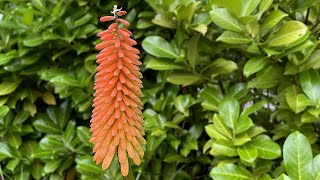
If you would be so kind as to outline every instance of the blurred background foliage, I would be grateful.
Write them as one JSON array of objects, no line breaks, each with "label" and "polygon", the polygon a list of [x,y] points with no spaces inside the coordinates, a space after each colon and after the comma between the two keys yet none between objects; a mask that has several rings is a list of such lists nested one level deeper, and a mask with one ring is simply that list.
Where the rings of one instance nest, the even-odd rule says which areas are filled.
[{"label": "blurred background foliage", "polygon": [[91,135],[89,131],[97,50],[93,47],[100,42],[96,34],[108,26],[97,22],[101,16],[108,15],[115,3],[129,13],[125,17],[131,24],[129,28],[138,42],[142,61],[145,125],[147,143],[144,148],[146,153],[141,167],[132,166],[136,179],[215,179],[219,180],[250,179],[268,180],[273,179],[320,179],[319,133],[320,97],[320,79],[319,75],[320,61],[319,36],[320,32],[320,0],[131,0],[127,1],[79,0],[0,0],[0,178],[10,179],[122,179],[116,158],[109,170],[104,171],[92,161],[92,144],[88,142]]}]

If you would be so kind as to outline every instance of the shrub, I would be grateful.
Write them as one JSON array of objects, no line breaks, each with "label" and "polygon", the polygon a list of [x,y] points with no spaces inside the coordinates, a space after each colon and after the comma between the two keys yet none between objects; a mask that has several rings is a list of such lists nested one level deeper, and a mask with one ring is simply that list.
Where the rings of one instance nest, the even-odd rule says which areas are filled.
[{"label": "shrub", "polygon": [[[145,154],[140,166],[131,166],[134,174],[137,179],[297,179],[318,179],[320,171],[319,145],[320,83],[319,24],[320,2],[311,0],[217,0],[197,1],[193,0],[175,1],[131,0],[121,5],[127,11],[126,20],[132,24],[128,27],[140,46],[144,87],[142,100],[147,144],[143,147]],[[10,0],[1,3],[0,42],[0,175],[7,179],[23,178],[28,179],[122,179],[117,159],[113,160],[109,169],[104,171],[94,163],[89,129],[97,52],[94,48],[99,42],[96,34],[107,27],[98,23],[99,17],[106,15],[115,3],[97,0],[87,1],[57,0],[49,1],[45,0],[23,1]]]}]

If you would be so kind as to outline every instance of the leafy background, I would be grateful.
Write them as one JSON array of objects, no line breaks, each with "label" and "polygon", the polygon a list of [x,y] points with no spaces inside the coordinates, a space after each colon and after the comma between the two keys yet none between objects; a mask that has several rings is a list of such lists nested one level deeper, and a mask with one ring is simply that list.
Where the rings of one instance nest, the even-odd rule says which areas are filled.
[{"label": "leafy background", "polygon": [[129,28],[140,45],[144,88],[143,93],[146,139],[145,156],[141,167],[132,166],[136,179],[212,179],[235,180],[256,179],[303,180],[320,179],[319,133],[320,95],[320,50],[319,45],[320,23],[320,0],[312,0],[157,0],[103,1],[99,0],[1,0],[0,5],[0,179],[122,179],[116,158],[109,170],[104,171],[92,161],[92,145],[88,141],[91,135],[89,131],[96,57],[97,51],[93,48],[99,41],[96,34],[108,25],[97,22],[100,16],[107,15],[115,3],[129,12],[125,19],[132,23]]}]

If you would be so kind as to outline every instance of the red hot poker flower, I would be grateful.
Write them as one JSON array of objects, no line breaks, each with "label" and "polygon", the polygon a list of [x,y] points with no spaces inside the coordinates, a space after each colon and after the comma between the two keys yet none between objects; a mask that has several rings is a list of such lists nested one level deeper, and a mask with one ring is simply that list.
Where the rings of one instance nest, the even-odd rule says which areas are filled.
[{"label": "red hot poker flower", "polygon": [[115,6],[112,12],[115,16],[104,16],[99,21],[104,22],[114,20],[107,30],[102,31],[99,35],[103,41],[99,44],[95,48],[102,51],[96,56],[98,64],[94,89],[95,89],[93,104],[93,110],[90,130],[92,134],[90,141],[94,143],[93,151],[95,152],[94,159],[97,164],[102,163],[102,169],[104,170],[108,168],[115,154],[117,154],[123,176],[127,176],[129,171],[128,155],[136,165],[140,165],[144,152],[141,145],[147,143],[143,137],[144,133],[143,125],[144,123],[141,110],[143,106],[139,98],[143,95],[141,91],[142,85],[141,79],[142,77],[138,67],[141,63],[138,59],[139,50],[133,47],[137,42],[129,37],[133,34],[124,27],[118,27],[119,22],[128,27],[130,22],[117,17],[127,13],[122,11]]}]

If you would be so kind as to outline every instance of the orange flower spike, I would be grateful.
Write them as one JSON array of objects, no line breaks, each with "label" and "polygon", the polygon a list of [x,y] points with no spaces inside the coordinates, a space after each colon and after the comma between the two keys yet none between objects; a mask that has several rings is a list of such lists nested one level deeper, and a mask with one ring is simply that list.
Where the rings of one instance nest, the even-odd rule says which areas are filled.
[{"label": "orange flower spike", "polygon": [[97,56],[97,62],[98,64],[94,88],[95,90],[93,104],[93,109],[90,129],[92,136],[90,140],[94,145],[93,152],[95,152],[94,159],[97,164],[102,163],[102,170],[108,169],[115,155],[117,155],[122,175],[127,176],[129,172],[129,166],[128,157],[130,157],[136,165],[140,164],[144,153],[142,147],[146,142],[143,137],[144,133],[143,126],[142,104],[139,98],[142,94],[140,89],[142,85],[140,78],[142,77],[138,66],[142,64],[138,59],[139,50],[133,47],[137,42],[129,37],[133,34],[124,27],[118,27],[119,22],[126,26],[131,25],[127,21],[118,17],[126,14],[126,12],[114,6],[113,16],[105,16],[100,18],[100,22],[115,21],[107,29],[98,34],[102,42],[96,45],[96,49],[101,51]]}]

